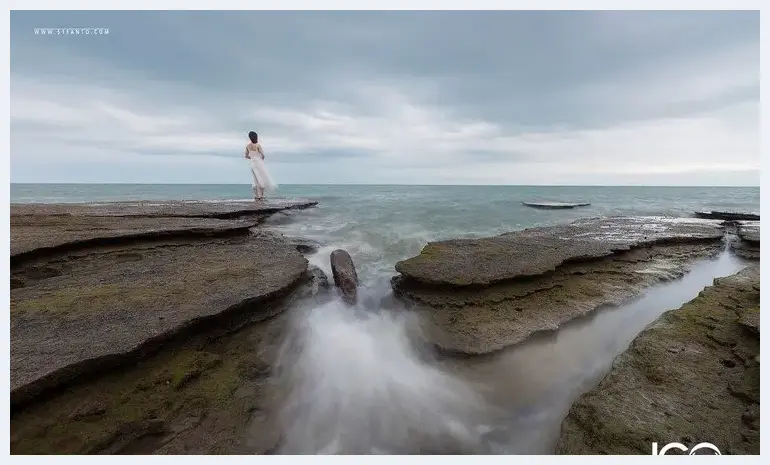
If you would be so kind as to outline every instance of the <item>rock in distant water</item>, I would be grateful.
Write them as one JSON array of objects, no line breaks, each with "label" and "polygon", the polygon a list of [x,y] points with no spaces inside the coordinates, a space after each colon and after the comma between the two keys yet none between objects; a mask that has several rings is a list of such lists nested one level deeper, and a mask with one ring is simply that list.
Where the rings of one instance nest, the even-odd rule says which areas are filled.
[{"label": "rock in distant water", "polygon": [[579,207],[590,206],[590,203],[577,203],[555,202],[522,202],[523,205],[533,208],[540,209],[573,209]]},{"label": "rock in distant water", "polygon": [[711,219],[724,220],[733,221],[731,220],[740,221],[760,221],[760,215],[750,213],[732,212],[708,211],[710,212],[696,212],[694,213],[696,217],[706,219]]},{"label": "rock in distant water", "polygon": [[696,298],[679,309],[667,312],[634,340],[627,351],[616,358],[612,370],[595,389],[583,395],[572,407],[562,424],[561,436],[555,452],[563,454],[650,454],[652,441],[661,446],[671,442],[679,442],[690,448],[701,442],[713,443],[723,455],[760,453],[759,408],[759,266],[752,266],[733,276],[717,279]]},{"label": "rock in distant water", "polygon": [[339,249],[332,252],[330,258],[333,277],[335,284],[340,290],[344,301],[350,304],[354,304],[357,300],[357,296],[358,278],[354,263],[348,252]]}]

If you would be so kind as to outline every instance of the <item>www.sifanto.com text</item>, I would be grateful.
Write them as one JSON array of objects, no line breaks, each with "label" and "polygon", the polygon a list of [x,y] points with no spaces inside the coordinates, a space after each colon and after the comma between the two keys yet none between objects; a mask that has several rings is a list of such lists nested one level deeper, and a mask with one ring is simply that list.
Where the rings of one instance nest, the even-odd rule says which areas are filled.
[{"label": "www.sifanto.com text", "polygon": [[34,28],[33,30],[35,35],[109,35],[109,28],[99,27],[82,27],[80,28]]}]

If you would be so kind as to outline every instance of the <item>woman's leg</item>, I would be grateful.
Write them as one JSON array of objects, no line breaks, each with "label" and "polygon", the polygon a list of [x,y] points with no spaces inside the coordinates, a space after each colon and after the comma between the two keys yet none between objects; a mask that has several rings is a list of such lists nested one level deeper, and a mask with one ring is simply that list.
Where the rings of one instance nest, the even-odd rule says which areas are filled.
[{"label": "woman's leg", "polygon": [[252,168],[251,172],[252,176],[252,193],[255,200],[259,200],[260,195],[259,190],[259,186],[257,178]]}]

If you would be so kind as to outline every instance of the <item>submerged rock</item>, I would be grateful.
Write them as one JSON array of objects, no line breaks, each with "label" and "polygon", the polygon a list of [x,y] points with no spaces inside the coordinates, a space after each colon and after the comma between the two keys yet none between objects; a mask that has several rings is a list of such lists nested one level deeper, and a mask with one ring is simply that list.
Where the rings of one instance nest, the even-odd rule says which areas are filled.
[{"label": "submerged rock", "polygon": [[336,286],[340,291],[345,302],[349,304],[355,304],[357,300],[357,296],[358,278],[354,263],[348,252],[339,249],[332,252],[330,258],[333,277]]},{"label": "submerged rock", "polygon": [[573,209],[578,207],[589,206],[592,204],[588,203],[576,203],[554,202],[522,202],[523,205],[533,208],[540,209]]},{"label": "submerged rock", "polygon": [[[679,309],[667,312],[634,340],[629,349],[615,360],[612,370],[596,388],[582,396],[572,407],[563,423],[557,454],[650,454],[652,441],[662,445],[677,441],[689,448],[701,442],[713,443],[723,454],[759,454],[759,336],[758,331],[759,267],[750,267],[731,277],[719,279],[696,298]],[[747,315],[756,315],[756,334],[746,330],[742,326]]]}]

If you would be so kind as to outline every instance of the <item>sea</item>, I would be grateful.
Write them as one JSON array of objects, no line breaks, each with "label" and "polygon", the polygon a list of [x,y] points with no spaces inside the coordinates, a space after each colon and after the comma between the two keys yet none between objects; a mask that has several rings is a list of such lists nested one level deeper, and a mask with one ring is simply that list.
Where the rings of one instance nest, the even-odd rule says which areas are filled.
[{"label": "sea", "polygon": [[[277,198],[310,199],[319,201],[317,208],[273,217],[268,226],[288,236],[299,236],[318,241],[328,249],[345,248],[355,260],[362,280],[373,283],[392,273],[394,264],[417,253],[430,241],[453,238],[481,237],[538,226],[568,222],[583,217],[616,215],[691,216],[694,211],[735,211],[760,213],[760,187],[605,187],[523,186],[303,185],[283,185],[272,195]],[[250,185],[224,185],[62,184],[11,184],[10,203],[74,203],[151,200],[191,200],[224,201],[250,200]],[[536,210],[521,204],[526,201],[582,202],[592,205],[571,210]]]},{"label": "sea", "polygon": [[[414,335],[420,326],[413,315],[393,305],[390,284],[396,262],[414,256],[430,241],[488,236],[533,227],[567,222],[584,217],[615,216],[691,216],[696,211],[732,211],[760,213],[759,187],[626,187],[283,185],[272,196],[276,198],[317,200],[317,208],[276,214],[262,226],[279,234],[316,241],[320,249],[308,259],[331,276],[329,254],[338,247],[350,252],[361,282],[359,305],[353,310],[337,300],[299,309],[286,339],[300,340],[303,349],[277,359],[288,387],[286,404],[277,408],[285,440],[280,453],[411,453],[435,446],[434,439],[448,446],[432,452],[451,451],[453,446],[470,453],[544,454],[553,452],[560,423],[574,399],[597,383],[634,336],[667,309],[677,308],[692,298],[715,277],[732,274],[746,265],[725,252],[718,259],[697,265],[692,272],[678,283],[660,285],[638,300],[579,325],[569,326],[537,343],[503,353],[479,363],[432,360],[416,348]],[[150,200],[227,201],[250,200],[250,185],[89,185],[11,184],[11,203],[70,203]],[[570,210],[536,210],[521,203],[537,201],[587,203],[591,205]],[[494,405],[495,414],[483,414],[491,402],[484,391],[504,392],[505,405]]]}]

